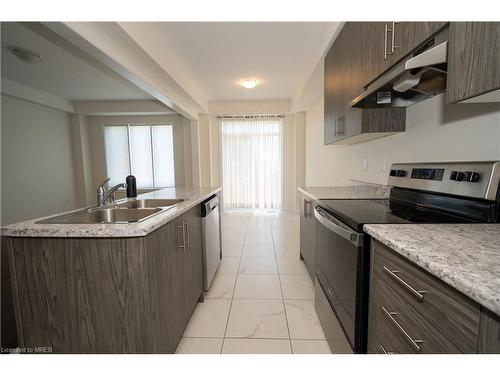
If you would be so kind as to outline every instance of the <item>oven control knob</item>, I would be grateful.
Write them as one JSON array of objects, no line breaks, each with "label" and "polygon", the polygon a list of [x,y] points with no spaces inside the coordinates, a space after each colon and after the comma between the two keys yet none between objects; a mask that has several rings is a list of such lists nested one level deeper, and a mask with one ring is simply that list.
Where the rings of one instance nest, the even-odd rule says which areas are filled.
[{"label": "oven control knob", "polygon": [[465,173],[464,172],[456,171],[452,171],[450,176],[450,180],[457,181],[463,181],[465,177]]},{"label": "oven control knob", "polygon": [[465,181],[470,182],[478,182],[480,179],[480,174],[477,172],[465,172]]},{"label": "oven control knob", "polygon": [[391,170],[390,172],[390,176],[397,177],[405,177],[406,173],[406,171],[404,170]]}]

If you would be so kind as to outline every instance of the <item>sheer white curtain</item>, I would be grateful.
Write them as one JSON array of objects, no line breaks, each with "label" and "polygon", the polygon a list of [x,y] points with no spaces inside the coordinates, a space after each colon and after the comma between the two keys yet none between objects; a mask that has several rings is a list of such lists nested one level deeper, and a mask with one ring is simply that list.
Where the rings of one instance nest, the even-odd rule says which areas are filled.
[{"label": "sheer white curtain", "polygon": [[280,209],[282,202],[282,164],[283,122],[282,116],[235,116],[221,118],[222,175],[223,179],[223,194],[224,208],[228,209],[235,208],[258,209]]}]

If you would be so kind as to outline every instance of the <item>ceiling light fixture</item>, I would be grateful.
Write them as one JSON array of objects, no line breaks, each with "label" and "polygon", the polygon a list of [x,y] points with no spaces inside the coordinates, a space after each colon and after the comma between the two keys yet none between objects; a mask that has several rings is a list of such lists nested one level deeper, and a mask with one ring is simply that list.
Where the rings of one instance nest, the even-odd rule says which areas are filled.
[{"label": "ceiling light fixture", "polygon": [[23,61],[27,63],[34,64],[40,63],[42,61],[42,57],[38,53],[19,47],[8,47],[8,50],[17,57]]},{"label": "ceiling light fixture", "polygon": [[257,84],[257,80],[251,79],[245,79],[247,80],[243,80],[241,84],[242,84],[242,86],[248,89],[254,88]]}]

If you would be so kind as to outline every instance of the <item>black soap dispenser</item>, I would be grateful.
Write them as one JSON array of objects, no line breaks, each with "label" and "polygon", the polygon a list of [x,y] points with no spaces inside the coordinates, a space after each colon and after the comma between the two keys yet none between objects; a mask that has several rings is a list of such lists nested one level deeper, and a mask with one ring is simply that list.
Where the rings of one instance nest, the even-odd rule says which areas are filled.
[{"label": "black soap dispenser", "polygon": [[136,178],[132,175],[130,175],[126,177],[126,183],[127,199],[134,199],[138,196],[137,195]]}]

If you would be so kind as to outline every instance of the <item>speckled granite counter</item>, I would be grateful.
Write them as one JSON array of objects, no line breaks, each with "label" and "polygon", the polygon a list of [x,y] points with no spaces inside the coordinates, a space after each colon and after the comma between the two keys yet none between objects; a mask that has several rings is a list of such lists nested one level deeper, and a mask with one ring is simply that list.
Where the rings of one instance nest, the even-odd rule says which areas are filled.
[{"label": "speckled granite counter", "polygon": [[314,200],[327,199],[383,199],[389,197],[391,187],[390,186],[374,184],[360,184],[362,183],[349,186],[319,187],[311,187],[309,186],[296,188],[302,193]]},{"label": "speckled granite counter", "polygon": [[117,224],[38,224],[35,222],[51,217],[61,215],[62,213],[41,218],[36,218],[2,227],[2,236],[19,237],[128,237],[138,237],[145,236],[179,216],[212,195],[220,191],[221,187],[202,187],[191,189],[167,188],[152,192],[139,195],[138,199],[174,199],[183,198],[187,200],[171,208],[157,214],[141,222]]},{"label": "speckled granite counter", "polygon": [[365,232],[424,269],[493,312],[500,315],[500,224],[414,224],[392,225],[368,225],[364,225]]}]

